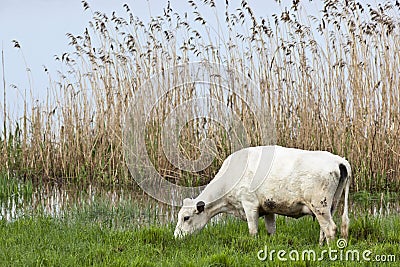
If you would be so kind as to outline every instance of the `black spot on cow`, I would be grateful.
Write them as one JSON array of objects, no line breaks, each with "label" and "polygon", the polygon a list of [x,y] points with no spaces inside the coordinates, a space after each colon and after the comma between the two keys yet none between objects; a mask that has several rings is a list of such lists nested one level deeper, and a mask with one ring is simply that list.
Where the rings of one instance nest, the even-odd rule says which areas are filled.
[{"label": "black spot on cow", "polygon": [[272,199],[267,199],[264,203],[265,208],[271,210],[275,209],[277,206],[276,202]]},{"label": "black spot on cow", "polygon": [[320,202],[323,207],[327,207],[327,200],[325,196],[324,199]]},{"label": "black spot on cow", "polygon": [[317,208],[315,210],[317,214],[323,216],[325,213],[324,212]]}]

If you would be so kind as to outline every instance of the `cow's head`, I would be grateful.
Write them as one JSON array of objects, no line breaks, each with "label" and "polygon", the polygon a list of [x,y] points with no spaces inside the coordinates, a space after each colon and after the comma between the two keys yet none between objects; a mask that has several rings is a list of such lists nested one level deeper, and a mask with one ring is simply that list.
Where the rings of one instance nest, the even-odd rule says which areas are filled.
[{"label": "cow's head", "polygon": [[205,226],[209,219],[205,210],[205,204],[203,201],[199,201],[192,199],[187,198],[183,200],[183,205],[178,215],[178,222],[174,234],[175,238],[179,238],[192,233],[203,228]]}]

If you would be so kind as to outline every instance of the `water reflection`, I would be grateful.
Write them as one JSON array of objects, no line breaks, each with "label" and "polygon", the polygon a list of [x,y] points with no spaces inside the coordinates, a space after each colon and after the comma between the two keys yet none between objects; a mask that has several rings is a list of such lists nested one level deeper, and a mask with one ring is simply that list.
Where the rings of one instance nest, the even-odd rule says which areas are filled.
[{"label": "water reflection", "polygon": [[[1,200],[1,209],[0,220],[13,221],[19,218],[40,215],[55,217],[62,217],[72,212],[82,216],[87,216],[90,220],[103,222],[108,221],[114,225],[118,225],[122,224],[121,220],[128,224],[140,225],[155,224],[153,223],[162,224],[175,222],[179,208],[160,203],[143,193],[138,193],[137,189],[128,189],[124,188],[112,189],[106,189],[89,186],[84,190],[69,186],[51,185],[37,186],[33,191],[31,195],[25,194],[15,194],[7,198]],[[355,194],[351,200],[350,213],[357,217],[367,214],[374,216],[400,215],[400,200],[399,196],[393,196],[389,197],[383,194],[373,197],[369,196],[359,197]],[[339,207],[338,214],[341,214],[341,207]]]},{"label": "water reflection", "polygon": [[19,218],[39,215],[55,217],[62,217],[72,213],[80,214],[87,213],[86,215],[91,216],[95,219],[101,220],[112,215],[126,216],[130,216],[129,220],[133,223],[140,225],[154,223],[165,223],[172,222],[177,216],[178,209],[158,202],[144,194],[131,189],[122,188],[106,189],[89,186],[84,190],[75,187],[55,185],[44,185],[36,188],[31,195],[16,194],[4,199],[0,199],[1,203],[1,207],[0,220],[14,221]]},{"label": "water reflection", "polygon": [[374,196],[370,196],[359,198],[356,197],[350,201],[349,212],[355,216],[362,216],[366,214],[374,216],[383,216],[396,215],[400,215],[400,197],[398,194],[397,196],[393,195],[389,196],[382,193],[380,195]]}]

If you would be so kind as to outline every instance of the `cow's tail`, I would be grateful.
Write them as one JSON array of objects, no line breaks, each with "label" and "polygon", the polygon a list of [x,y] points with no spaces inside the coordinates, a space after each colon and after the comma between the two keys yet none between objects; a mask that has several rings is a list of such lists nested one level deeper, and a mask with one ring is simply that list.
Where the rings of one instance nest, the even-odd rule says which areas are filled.
[{"label": "cow's tail", "polygon": [[332,217],[338,205],[342,195],[344,189],[344,201],[342,219],[341,231],[341,235],[343,238],[347,238],[348,234],[349,223],[348,210],[348,199],[351,176],[351,169],[350,164],[346,161],[339,163],[338,167],[339,169],[339,181],[333,200],[331,208]]},{"label": "cow's tail", "polygon": [[342,218],[341,231],[341,237],[346,239],[348,238],[349,226],[350,221],[348,215],[348,201],[349,191],[351,180],[351,170],[349,164],[348,166],[349,170],[348,171],[347,176],[345,179],[345,184],[344,201]]}]

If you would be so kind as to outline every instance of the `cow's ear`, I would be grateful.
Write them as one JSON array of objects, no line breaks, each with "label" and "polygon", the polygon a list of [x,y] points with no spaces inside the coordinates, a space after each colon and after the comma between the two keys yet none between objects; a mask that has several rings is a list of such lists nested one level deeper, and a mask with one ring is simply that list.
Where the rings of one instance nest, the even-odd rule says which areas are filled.
[{"label": "cow's ear", "polygon": [[205,203],[202,201],[198,201],[200,202],[197,202],[196,206],[198,213],[199,213],[203,212],[205,207]]}]

